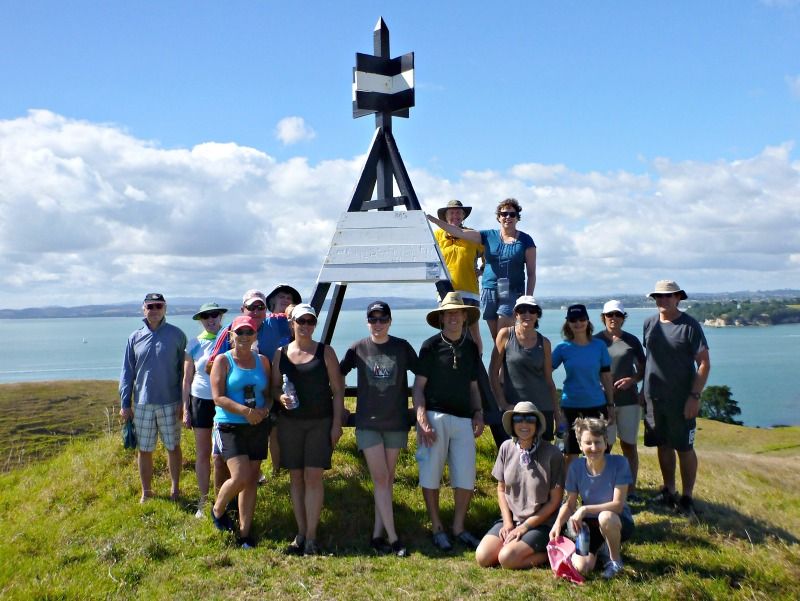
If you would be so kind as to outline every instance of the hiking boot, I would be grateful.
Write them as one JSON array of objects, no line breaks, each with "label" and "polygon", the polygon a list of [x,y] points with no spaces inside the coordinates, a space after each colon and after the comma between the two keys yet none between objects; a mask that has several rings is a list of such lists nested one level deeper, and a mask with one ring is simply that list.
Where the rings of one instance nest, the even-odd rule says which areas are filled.
[{"label": "hiking boot", "polygon": [[246,550],[249,549],[253,549],[257,546],[255,541],[251,536],[240,537],[237,542],[241,548]]},{"label": "hiking boot", "polygon": [[309,556],[322,555],[322,551],[314,539],[306,539],[304,547],[304,555]]},{"label": "hiking boot", "polygon": [[228,532],[234,530],[234,525],[231,520],[227,513],[223,513],[223,515],[219,517],[216,516],[214,512],[214,507],[213,503],[210,507],[210,513],[212,520],[214,524],[217,529],[223,532]]},{"label": "hiking boot", "polygon": [[692,497],[683,494],[679,499],[676,506],[676,510],[679,515],[692,519],[697,518],[697,512]]},{"label": "hiking boot", "polygon": [[392,552],[392,548],[384,537],[373,537],[370,542],[370,547],[379,555],[386,555]]},{"label": "hiking boot", "polygon": [[653,503],[664,506],[670,508],[674,508],[676,504],[677,500],[677,493],[670,492],[666,487],[662,487],[657,495],[653,499]]},{"label": "hiking boot", "polygon": [[457,535],[454,534],[455,540],[473,550],[477,549],[481,541],[478,539],[467,530],[463,530],[462,532]]},{"label": "hiking boot", "polygon": [[619,562],[611,560],[606,565],[602,573],[602,577],[605,579],[609,579],[613,578],[619,574],[623,569],[623,564],[621,560]]},{"label": "hiking boot", "polygon": [[404,544],[403,544],[399,538],[390,545],[392,553],[398,557],[404,558],[408,556],[408,551]]},{"label": "hiking boot", "polygon": [[451,551],[453,547],[452,543],[447,535],[444,531],[439,531],[433,534],[433,543],[435,547],[442,551]]},{"label": "hiking boot", "polygon": [[289,545],[284,549],[284,553],[288,555],[292,555],[299,556],[303,555],[304,551],[305,543],[305,539],[302,535],[297,535]]}]

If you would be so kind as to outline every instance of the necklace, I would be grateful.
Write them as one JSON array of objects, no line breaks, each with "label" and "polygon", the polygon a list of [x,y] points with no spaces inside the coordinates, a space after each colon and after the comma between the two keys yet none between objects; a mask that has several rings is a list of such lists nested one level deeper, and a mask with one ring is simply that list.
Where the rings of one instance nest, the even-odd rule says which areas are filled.
[{"label": "necklace", "polygon": [[453,360],[452,369],[454,370],[458,369],[457,356],[456,350],[462,345],[466,337],[466,328],[462,333],[462,334],[457,344],[450,343],[441,331],[440,335],[443,342],[449,346],[452,352],[453,356]]}]

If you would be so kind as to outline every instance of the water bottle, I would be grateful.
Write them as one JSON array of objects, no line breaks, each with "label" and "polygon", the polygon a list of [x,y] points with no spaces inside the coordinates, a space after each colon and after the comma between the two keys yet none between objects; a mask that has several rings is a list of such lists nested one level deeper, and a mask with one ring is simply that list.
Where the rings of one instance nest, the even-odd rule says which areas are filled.
[{"label": "water bottle", "polygon": [[245,406],[251,409],[257,408],[256,407],[255,389],[254,385],[246,385],[244,388],[244,402]]},{"label": "water bottle", "polygon": [[287,375],[283,373],[282,378],[283,383],[282,386],[283,393],[290,399],[286,406],[287,409],[292,410],[299,408],[299,400],[296,389],[293,383],[289,380]]},{"label": "water bottle", "polygon": [[566,422],[563,418],[559,421],[555,435],[556,440],[558,449],[563,453],[565,446],[565,441],[567,434],[567,426]]},{"label": "water bottle", "polygon": [[581,556],[586,556],[589,554],[590,540],[590,532],[587,525],[583,524],[576,538],[576,553]]}]

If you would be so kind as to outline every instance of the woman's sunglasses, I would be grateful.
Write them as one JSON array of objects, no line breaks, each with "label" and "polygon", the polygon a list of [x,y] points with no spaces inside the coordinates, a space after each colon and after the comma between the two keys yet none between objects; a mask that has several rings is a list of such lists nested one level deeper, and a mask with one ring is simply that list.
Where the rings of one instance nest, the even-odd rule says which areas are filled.
[{"label": "woman's sunglasses", "polygon": [[308,318],[301,318],[294,319],[294,322],[299,325],[304,326],[309,325],[314,327],[317,323],[317,319],[312,317]]},{"label": "woman's sunglasses", "polygon": [[248,328],[241,328],[237,330],[235,330],[235,334],[238,336],[243,336],[247,337],[255,335],[255,330]]},{"label": "woman's sunglasses", "polygon": [[199,318],[203,320],[208,319],[213,319],[219,317],[222,313],[223,312],[215,311],[211,311],[213,312],[209,312],[200,314]]},{"label": "woman's sunglasses", "polygon": [[528,414],[513,414],[512,419],[513,423],[535,423],[539,420],[536,415]]},{"label": "woman's sunglasses", "polygon": [[371,316],[367,318],[368,324],[386,324],[390,322],[391,318],[387,316]]}]

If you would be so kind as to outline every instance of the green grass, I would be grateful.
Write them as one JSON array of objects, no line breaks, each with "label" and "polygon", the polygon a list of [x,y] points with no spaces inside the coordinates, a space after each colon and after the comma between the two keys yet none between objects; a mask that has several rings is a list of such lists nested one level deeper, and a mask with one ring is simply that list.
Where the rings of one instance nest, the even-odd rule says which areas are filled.
[{"label": "green grass", "polygon": [[[519,572],[479,569],[468,551],[442,555],[430,545],[427,519],[417,483],[413,447],[401,455],[395,495],[397,525],[413,554],[407,559],[371,556],[367,543],[372,523],[371,487],[364,462],[358,455],[352,430],[347,430],[333,458],[334,469],[326,473],[326,502],[320,530],[321,542],[332,556],[307,558],[286,557],[280,552],[294,532],[286,474],[259,488],[255,530],[261,540],[256,551],[242,551],[215,530],[209,520],[193,517],[197,489],[193,471],[194,444],[191,436],[184,436],[183,502],[176,505],[166,499],[169,488],[163,449],[156,451],[156,501],[139,505],[139,484],[133,454],[123,450],[116,424],[108,435],[101,389],[91,394],[83,383],[58,383],[58,399],[88,394],[97,404],[75,413],[83,418],[95,411],[96,435],[91,441],[77,436],[54,455],[0,474],[0,598],[13,599],[175,598],[180,599],[495,599],[518,598],[549,599],[800,599],[800,482],[797,475],[800,428],[758,430],[702,421],[697,445],[701,463],[697,490],[702,516],[697,524],[664,512],[638,507],[636,535],[624,548],[626,573],[610,583],[594,576],[581,588],[553,579],[548,568]],[[468,518],[468,528],[481,535],[497,515],[495,485],[490,475],[495,450],[487,432],[479,441],[478,487]],[[654,492],[658,483],[656,460],[652,451],[643,450],[640,483],[644,493]],[[446,489],[441,500],[446,520],[451,516],[452,496]],[[31,390],[23,396],[36,406],[48,404],[48,396],[36,397]],[[3,432],[14,431],[5,412],[0,417]],[[0,385],[0,396],[5,404],[9,387]],[[24,435],[15,444],[25,446]]]}]

